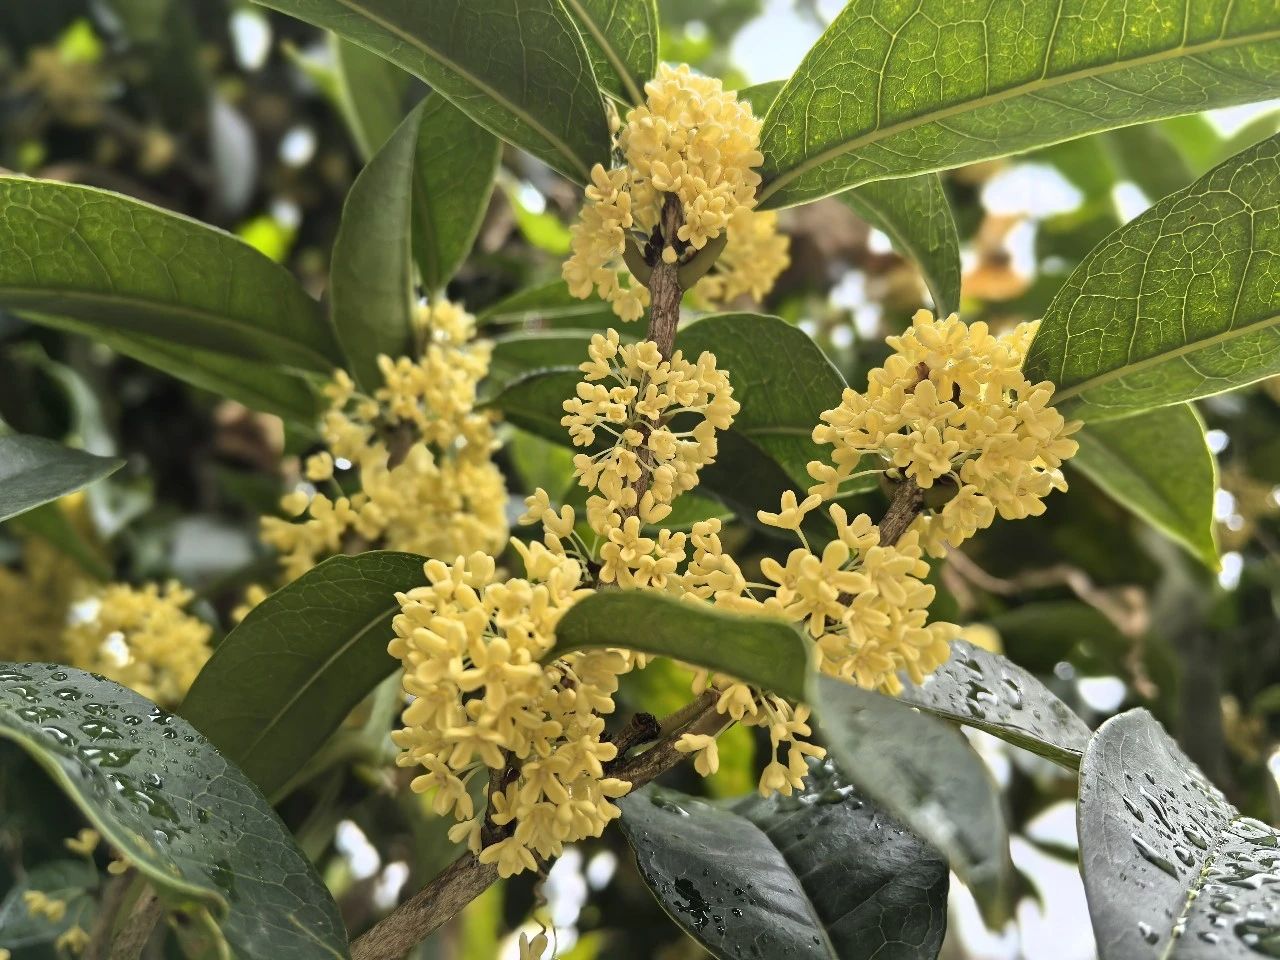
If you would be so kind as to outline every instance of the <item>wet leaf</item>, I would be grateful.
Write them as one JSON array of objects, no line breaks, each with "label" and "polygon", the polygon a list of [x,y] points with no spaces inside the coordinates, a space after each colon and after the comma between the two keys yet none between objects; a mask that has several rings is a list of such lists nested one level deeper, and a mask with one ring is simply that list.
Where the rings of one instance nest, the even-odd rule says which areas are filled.
[{"label": "wet leaf", "polygon": [[1280,947],[1280,830],[1240,814],[1183,753],[1147,710],[1137,709],[1115,716],[1102,725],[1088,747],[1081,770],[1078,822],[1082,873],[1101,960],[1203,960],[1275,956]]},{"label": "wet leaf", "polygon": [[837,16],[788,81],[766,117],[760,143],[765,159],[760,199],[765,208],[784,207],[820,198],[867,182],[935,171],[1020,152],[1110,128],[1271,97],[1280,63],[1280,30],[1271,0],[1207,0],[1186,6],[1118,4],[1099,10],[1088,0],[997,0],[926,0],[911,5],[882,0],[854,0]]},{"label": "wet leaf", "polygon": [[867,800],[828,763],[813,764],[804,790],[789,798],[750,796],[718,805],[651,785],[621,801],[623,827],[643,878],[662,907],[678,925],[720,960],[791,958],[811,960],[928,960],[938,955],[947,925],[946,904],[949,880],[945,861],[931,848]]},{"label": "wet leaf", "polygon": [[344,928],[330,894],[281,821],[254,786],[186,722],[114,682],[57,664],[4,664],[0,666],[0,736],[23,747],[66,792],[105,839],[148,879],[173,910],[211,910],[233,951],[240,956],[304,960],[348,956]]},{"label": "wet leaf", "polygon": [[44,438],[20,435],[0,436],[0,521],[16,516],[80,489],[115,472],[124,464],[121,459],[97,456],[65,446]]},{"label": "wet leaf", "polygon": [[288,781],[339,726],[351,710],[398,665],[387,653],[392,618],[400,610],[394,594],[424,584],[423,558],[407,553],[379,551],[328,559],[264,600],[218,645],[181,705],[179,712],[268,796]]}]

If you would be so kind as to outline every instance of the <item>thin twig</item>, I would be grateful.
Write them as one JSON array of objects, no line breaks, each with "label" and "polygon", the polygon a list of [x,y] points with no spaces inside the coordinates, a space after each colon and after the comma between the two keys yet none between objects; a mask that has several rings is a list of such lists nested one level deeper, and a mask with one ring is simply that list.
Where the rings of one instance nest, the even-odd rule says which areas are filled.
[{"label": "thin twig", "polygon": [[149,887],[139,895],[125,923],[116,938],[110,956],[110,960],[138,960],[163,912],[162,905],[153,888]]},{"label": "thin twig", "polygon": [[82,960],[104,960],[108,955],[108,949],[118,915],[136,876],[135,871],[129,871],[123,874],[113,877],[107,882],[89,933],[89,941],[82,955]]}]

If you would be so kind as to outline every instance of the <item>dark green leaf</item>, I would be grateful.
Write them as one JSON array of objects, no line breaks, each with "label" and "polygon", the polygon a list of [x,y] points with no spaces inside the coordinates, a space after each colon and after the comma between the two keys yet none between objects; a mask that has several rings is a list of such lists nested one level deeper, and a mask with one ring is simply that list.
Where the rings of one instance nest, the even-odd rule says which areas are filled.
[{"label": "dark green leaf", "polygon": [[946,901],[949,883],[946,863],[936,852],[860,796],[828,762],[813,765],[804,790],[789,798],[751,796],[720,806],[651,785],[621,801],[623,829],[635,853],[640,873],[659,903],[672,919],[720,960],[794,958],[801,960],[925,960],[938,956],[947,925]]},{"label": "dark green leaf", "polygon": [[25,535],[41,538],[56,548],[58,552],[73,559],[85,572],[98,581],[106,582],[111,580],[114,572],[112,567],[97,544],[89,542],[57,502],[50,502],[26,512],[13,521]]},{"label": "dark green leaf", "polygon": [[559,327],[589,328],[600,331],[619,326],[619,321],[609,305],[594,297],[584,300],[573,297],[562,279],[520,291],[488,307],[477,315],[480,325],[519,325],[532,328]]},{"label": "dark green leaf", "polygon": [[814,200],[868,182],[954,167],[1137,122],[1274,97],[1280,64],[1280,28],[1272,0],[1203,0],[1194,4],[1115,5],[1097,10],[1091,0],[929,0],[907,5],[888,0],[854,0],[838,15],[789,80],[766,117],[761,142],[765,182],[759,197],[768,209]]},{"label": "dark green leaf", "polygon": [[334,326],[355,380],[371,393],[382,383],[377,356],[399,357],[410,352],[414,342],[413,235],[413,202],[419,133],[426,101],[410,112],[355,179],[345,201],[333,251],[330,280]]},{"label": "dark green leaf", "polygon": [[367,161],[379,150],[402,121],[407,112],[405,102],[411,81],[411,76],[395,64],[370,51],[347,40],[336,34],[332,34],[332,47],[338,98],[345,118],[362,156]]},{"label": "dark green leaf", "polygon": [[425,289],[431,294],[441,292],[469,254],[487,210],[501,156],[501,142],[442,97],[433,95],[428,98],[423,112],[415,164],[413,198],[413,249]]},{"label": "dark green leaf", "polygon": [[251,782],[182,719],[162,711],[145,698],[111,681],[57,664],[0,664],[0,735],[24,748],[76,803],[108,843],[122,853],[175,909],[210,908],[232,950],[239,956],[307,959],[348,956],[346,938],[336,906],[324,885],[283,824]]},{"label": "dark green leaf", "polygon": [[1105,240],[1074,270],[1050,305],[1024,365],[1031,382],[1047,379],[1058,385],[1055,402],[1065,414],[1091,419],[1112,418],[1214,394],[1280,373],[1280,350],[1276,350],[1280,305],[1280,135],[1264,141],[1223,164],[1189,187],[1164,199]]},{"label": "dark green leaf", "polygon": [[794,627],[784,621],[722,612],[707,604],[692,604],[650,591],[609,590],[597,592],[577,603],[561,617],[556,632],[556,646],[544,659],[551,659],[577,650],[616,647],[669,657],[746,681],[792,700],[804,700],[809,663],[809,647]]},{"label": "dark green leaf", "polygon": [[113,473],[124,464],[121,460],[97,456],[73,449],[43,438],[17,435],[0,436],[0,522],[82,488]]},{"label": "dark green leaf", "polygon": [[574,367],[554,367],[533,370],[500,385],[498,391],[484,401],[483,405],[500,411],[507,421],[546,440],[566,446],[571,443],[567,430],[560,423],[564,415],[562,405],[565,400],[575,395],[576,387],[582,378],[581,372]]},{"label": "dark green leaf", "polygon": [[1215,492],[1217,487],[1216,462],[1207,444],[1203,422],[1193,407],[1184,403],[1117,420],[1091,423],[1077,435],[1081,449],[1070,462],[1119,503],[1160,530],[1214,570],[1220,565],[1213,533]]},{"label": "dark green leaf", "polygon": [[287,271],[235,237],[195,221],[130,198],[89,187],[13,177],[0,177],[0,306],[66,316],[98,328],[138,333],[234,356],[329,373],[340,355],[331,330],[312,300]]},{"label": "dark green leaf", "polygon": [[330,558],[264,600],[219,644],[185,698],[179,711],[266,794],[273,794],[312,756],[351,711],[397,664],[385,651],[392,636],[391,619],[400,610],[394,594],[424,583],[421,557],[404,553],[382,551]]},{"label": "dark green leaf", "polygon": [[566,9],[580,26],[583,38],[592,60],[596,77],[602,89],[619,100],[639,105],[645,101],[643,86],[656,72],[658,57],[658,14],[654,0],[563,0]]},{"label": "dark green leaf", "polygon": [[840,194],[839,198],[871,225],[887,235],[897,251],[917,265],[929,290],[937,314],[944,316],[959,309],[961,274],[959,239],[950,204],[940,177],[935,172],[912,177],[873,182]]},{"label": "dark green leaf", "polygon": [[[22,947],[52,942],[71,927],[77,925],[89,930],[94,907],[93,894],[99,883],[97,871],[87,859],[46,861],[35,866],[10,888],[0,904],[0,948],[15,950]],[[39,891],[51,898],[67,902],[66,915],[55,923],[44,916],[32,916],[23,898],[28,891]]]},{"label": "dark green leaf", "polygon": [[610,136],[591,61],[578,29],[558,0],[259,0],[262,4],[336,32],[355,43],[389,59],[421,79],[492,133],[527,151],[578,182],[586,183],[592,164],[610,159]]},{"label": "dark green leaf", "polygon": [[1081,769],[1078,820],[1081,867],[1101,960],[1228,960],[1274,956],[1280,937],[1275,880],[1280,831],[1240,813],[1201,773],[1146,710],[1132,710],[1104,722],[1090,743]]},{"label": "dark green leaf", "polygon": [[1000,794],[984,764],[956,728],[893,699],[828,677],[818,676],[810,696],[830,755],[858,788],[947,856],[951,867],[974,894],[989,921],[1003,923],[1012,907],[1008,835]]},{"label": "dark green leaf", "polygon": [[1083,721],[1033,676],[1007,658],[981,649],[961,640],[953,641],[951,659],[919,685],[908,683],[899,699],[941,717],[978,729],[1070,768],[1078,767],[1091,732]]}]

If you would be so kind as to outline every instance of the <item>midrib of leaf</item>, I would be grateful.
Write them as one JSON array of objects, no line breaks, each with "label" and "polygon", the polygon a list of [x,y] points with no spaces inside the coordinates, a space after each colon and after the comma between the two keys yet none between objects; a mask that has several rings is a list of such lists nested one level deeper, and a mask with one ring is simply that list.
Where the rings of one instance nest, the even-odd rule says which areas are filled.
[{"label": "midrib of leaf", "polygon": [[1208,853],[1200,870],[1191,883],[1187,891],[1183,906],[1178,916],[1172,923],[1167,945],[1161,952],[1159,960],[1171,960],[1174,950],[1181,943],[1180,938],[1173,932],[1185,925],[1193,905],[1200,895],[1201,890],[1208,879],[1208,872],[1225,842],[1228,827],[1242,819],[1244,815],[1238,813],[1228,820],[1219,831],[1216,842],[1212,850]]},{"label": "midrib of leaf", "polygon": [[[1080,394],[1084,391],[1202,349],[1207,349],[1217,345],[1280,323],[1280,313],[1263,318],[1243,327],[1230,329],[1210,337],[1189,342],[1156,355],[1105,372],[1056,392],[1052,402],[1055,405]],[[1064,352],[1064,367],[1067,358]]]},{"label": "midrib of leaf", "polygon": [[[1222,38],[1193,46],[1183,45],[1144,56],[1083,69],[1050,79],[1044,78],[975,99],[965,101],[885,127],[879,127],[858,138],[836,145],[806,160],[770,181],[757,197],[760,204],[789,183],[831,160],[901,132],[1027,95],[1051,89],[1065,83],[1132,69],[1167,60],[1280,38],[1280,29],[1227,40]],[[874,179],[869,177],[849,184],[843,184],[823,196],[855,187]],[[911,176],[946,169],[943,163],[936,166],[912,171]],[[1118,122],[1114,127],[1126,125]]]},{"label": "midrib of leaf", "polygon": [[575,13],[581,23],[587,28],[618,75],[633,103],[638,106],[645,101],[641,92],[636,86],[625,63],[604,34],[602,30],[578,0],[562,0]]},{"label": "midrib of leaf", "polygon": [[[525,123],[552,145],[559,153],[570,161],[570,166],[579,171],[585,180],[589,178],[589,172],[568,146],[515,104],[480,78],[476,77],[442,53],[437,52],[412,34],[405,31],[394,24],[379,17],[354,0],[337,0],[335,1],[358,16],[362,16],[398,37],[406,44],[418,50],[428,57],[438,61],[473,85]],[[496,136],[502,138],[501,132],[486,126]],[[367,47],[376,55],[383,56],[378,51]]]},{"label": "midrib of leaf", "polygon": [[[185,304],[122,294],[116,292],[102,293],[71,290],[55,287],[34,287],[3,285],[0,293],[46,299],[55,294],[59,299],[117,303],[150,314],[174,314],[207,322],[211,325],[236,332],[250,331],[256,339],[277,342],[293,351],[302,350],[324,360],[327,370],[332,362],[306,344],[281,335],[250,322],[243,322],[224,314]],[[225,349],[203,345],[202,349],[217,353],[228,353]],[[269,360],[265,355],[258,360]],[[83,323],[95,323],[84,319]]]},{"label": "midrib of leaf", "polygon": [[237,763],[243,766],[267,736],[306,692],[313,687],[317,679],[321,675],[365,636],[386,618],[388,612],[396,608],[392,606],[380,613],[352,635],[352,637],[336,650],[323,662],[279,709],[254,740],[246,748]]}]

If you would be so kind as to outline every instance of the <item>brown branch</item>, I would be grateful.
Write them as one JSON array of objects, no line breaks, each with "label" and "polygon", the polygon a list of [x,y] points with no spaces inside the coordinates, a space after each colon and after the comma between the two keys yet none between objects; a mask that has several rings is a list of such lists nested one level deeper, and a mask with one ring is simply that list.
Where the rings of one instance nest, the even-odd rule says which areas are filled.
[{"label": "brown branch", "polygon": [[911,524],[923,509],[922,492],[913,479],[907,478],[896,486],[888,508],[879,525],[881,546],[895,545],[907,531]]},{"label": "brown branch", "polygon": [[162,905],[154,889],[148,886],[138,897],[125,923],[115,940],[109,960],[137,960],[150,938],[155,927],[163,912]]},{"label": "brown branch", "polygon": [[82,960],[104,960],[108,955],[108,949],[117,918],[136,875],[133,870],[124,874],[113,877],[107,882],[89,933],[89,941],[82,955]]}]

